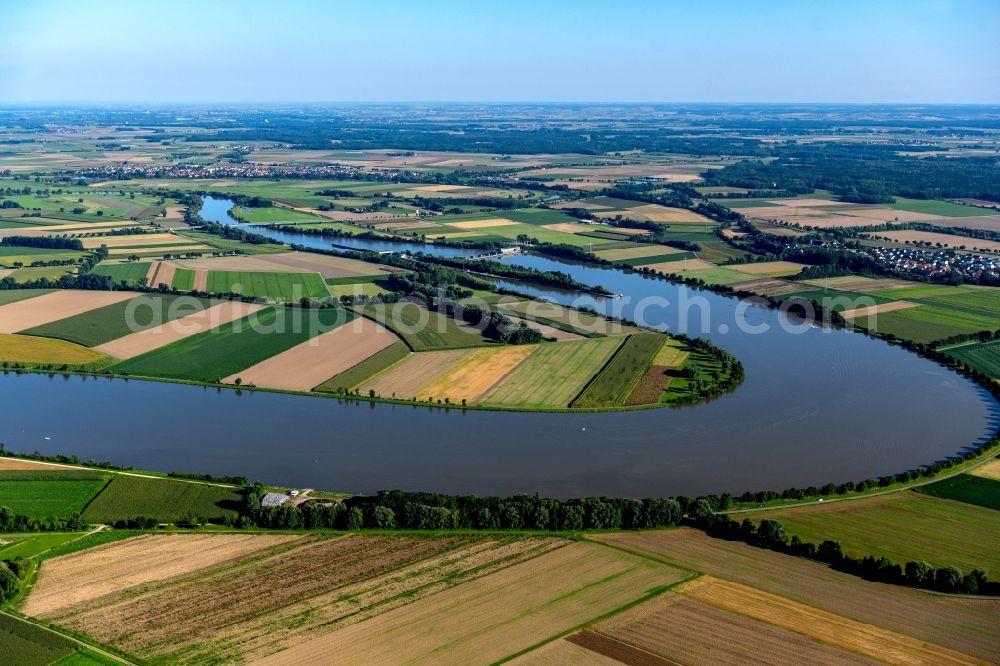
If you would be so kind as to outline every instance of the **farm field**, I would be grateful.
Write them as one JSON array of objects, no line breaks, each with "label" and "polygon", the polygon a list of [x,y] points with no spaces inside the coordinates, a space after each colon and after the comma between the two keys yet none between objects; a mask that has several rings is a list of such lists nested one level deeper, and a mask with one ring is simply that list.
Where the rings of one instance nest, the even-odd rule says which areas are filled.
[{"label": "farm field", "polygon": [[563,330],[587,336],[600,335],[623,335],[638,332],[635,327],[614,321],[609,321],[604,318],[553,303],[542,301],[509,301],[503,298],[498,305],[500,309],[528,320],[550,325]]},{"label": "farm field", "polygon": [[246,296],[271,299],[288,302],[297,302],[303,298],[324,299],[329,297],[330,293],[320,273],[220,271],[209,270],[206,288],[209,293],[222,294],[234,293]]},{"label": "farm field", "polygon": [[263,387],[297,391],[309,391],[333,376],[345,371],[399,341],[395,334],[373,321],[361,316],[333,330],[314,337],[294,347],[223,379],[223,383],[232,383],[239,379],[245,384]]},{"label": "farm field", "polygon": [[943,350],[946,354],[975,368],[993,377],[1000,377],[1000,340],[982,343],[972,343],[950,348]]},{"label": "farm field", "polygon": [[[338,657],[346,663],[433,663],[493,662],[515,654],[550,637],[620,607],[683,577],[676,569],[620,551],[595,549],[595,544],[573,543],[507,568],[352,625],[335,630],[253,663],[262,665],[313,661],[337,645]],[[563,574],[573,570],[573,577]]]},{"label": "farm field", "polygon": [[20,619],[4,614],[0,614],[0,643],[3,647],[3,658],[6,663],[19,666],[48,666],[54,663],[64,664],[77,650],[77,644],[53,632]]},{"label": "farm field", "polygon": [[117,338],[94,348],[117,359],[129,359],[197,334],[205,332],[262,310],[266,306],[236,301],[206,301],[203,308],[185,316],[175,318],[166,323]]},{"label": "farm field", "polygon": [[790,666],[807,663],[822,664],[871,664],[875,662],[855,652],[810,638],[794,631],[715,606],[671,590],[659,596],[563,640],[584,647],[593,654],[603,654],[614,658],[617,664],[623,656],[627,663],[647,663],[652,654],[661,658],[654,663],[679,663],[694,666],[739,665],[757,662],[765,654],[767,663]]},{"label": "farm field", "polygon": [[470,357],[474,350],[463,349],[413,353],[391,365],[386,370],[359,383],[358,390],[366,396],[373,390],[376,396],[393,397],[404,399],[429,397],[417,393],[424,387],[455,369],[466,359]]},{"label": "farm field", "polygon": [[34,328],[23,330],[23,334],[59,339],[89,347],[94,347],[201,312],[210,304],[207,300],[184,296],[152,294],[131,294],[133,298],[91,310],[81,314],[51,322]]},{"label": "farm field", "polygon": [[[551,538],[433,536],[405,537],[398,536],[220,535],[152,535],[131,539],[44,562],[36,587],[22,608],[28,614],[51,619],[139,657],[177,663],[248,661],[329,636],[407,607],[488,579],[509,590],[510,568],[527,565],[577,544]],[[622,572],[621,588],[649,589],[653,576],[668,582],[675,570],[656,564],[633,571],[637,559],[609,550],[605,558],[597,557],[592,545],[583,545],[590,557],[579,557],[581,564]],[[110,579],[102,573],[111,562],[122,562],[122,575]],[[160,612],[189,619],[165,624],[156,619]],[[618,590],[616,581],[607,582],[606,590]],[[248,584],[255,588],[255,595],[245,595]],[[198,620],[211,616],[211,624]]]},{"label": "farm field", "polygon": [[989,462],[975,469],[970,472],[971,475],[1000,481],[1000,459],[994,459]]},{"label": "farm field", "polygon": [[505,407],[566,409],[611,358],[622,343],[621,337],[612,337],[542,344],[535,353],[502,380],[481,399],[482,404]]},{"label": "farm field", "polygon": [[450,317],[446,317],[413,302],[401,301],[396,303],[356,306],[351,308],[354,312],[376,321],[392,331],[401,338],[415,351],[421,351],[450,348],[472,347],[496,344],[474,327],[462,324]]},{"label": "farm field", "polygon": [[506,376],[512,372],[538,349],[539,345],[520,345],[489,349],[480,349],[474,350],[462,359],[459,364],[420,389],[418,393],[437,399],[449,399],[452,403],[466,402],[476,405],[483,395]]},{"label": "farm field", "polygon": [[115,365],[112,369],[118,373],[145,377],[181,379],[208,382],[216,382],[343,324],[354,318],[355,314],[337,309],[315,310],[296,308],[268,308],[202,333],[185,338]]},{"label": "farm field", "polygon": [[5,533],[0,537],[0,559],[13,559],[17,557],[32,558],[62,544],[74,541],[82,537],[87,533],[79,532],[36,532],[32,533],[19,533],[15,534]]},{"label": "farm field", "polygon": [[108,359],[105,355],[96,351],[64,341],[23,335],[0,334],[0,362],[5,363],[66,365],[71,366],[83,366],[102,362]]},{"label": "farm field", "polygon": [[654,359],[667,340],[665,335],[653,333],[637,333],[628,337],[607,365],[572,403],[573,408],[596,408],[622,406],[650,368]]},{"label": "farm field", "polygon": [[62,290],[45,293],[36,297],[16,301],[0,306],[0,333],[15,333],[31,328],[77,315],[99,308],[133,298],[137,295],[133,292],[114,292]]},{"label": "farm field", "polygon": [[36,470],[10,470],[0,471],[0,506],[6,506],[16,514],[26,515],[36,519],[42,519],[50,517],[69,518],[72,514],[82,512],[87,504],[107,485],[108,477],[98,472],[75,470],[42,469]]},{"label": "farm field", "polygon": [[[902,565],[909,561],[925,561],[937,567],[955,566],[966,572],[979,567],[993,572],[1000,568],[1000,511],[910,491],[869,498],[754,513],[753,520],[769,518],[779,521],[789,536],[797,535],[804,541],[819,543],[828,539],[839,541],[847,554],[857,557],[866,555],[885,556]],[[976,539],[968,538],[974,532]]]},{"label": "farm field", "polygon": [[996,518],[996,512],[1000,512],[1000,481],[992,478],[967,474],[963,474],[920,487],[919,492],[936,497],[948,499],[967,505],[982,507],[993,512],[984,514],[984,519],[988,525],[992,525],[994,530],[1000,529],[995,523]]},{"label": "farm field", "polygon": [[410,355],[410,351],[406,344],[400,341],[391,345],[352,367],[334,376],[315,388],[315,390],[323,392],[338,392],[351,389],[368,379],[385,370]]},{"label": "farm field", "polygon": [[715,539],[695,530],[678,529],[665,531],[593,535],[589,538],[662,558],[668,564],[703,572],[713,577],[740,584],[845,618],[989,661],[1000,652],[1000,638],[993,629],[1000,602],[992,599],[971,603],[963,599],[931,595],[918,590],[868,581],[833,570],[822,564],[737,542]]},{"label": "farm field", "polygon": [[163,522],[176,522],[190,514],[204,518],[216,520],[235,515],[242,497],[236,489],[171,479],[164,479],[116,474],[107,485],[87,506],[82,515],[86,521],[94,523],[106,522],[139,517],[153,518]]},{"label": "farm field", "polygon": [[12,289],[10,290],[0,290],[0,306],[6,305],[12,303],[41,296],[52,292],[54,290],[44,289]]},{"label": "farm field", "polygon": [[150,262],[139,262],[117,263],[103,262],[95,267],[92,272],[97,275],[104,275],[110,277],[115,284],[125,283],[131,286],[140,286],[144,285],[149,272]]},{"label": "farm field", "polygon": [[263,272],[319,273],[324,279],[378,275],[385,275],[391,272],[381,266],[349,258],[299,252],[286,252],[248,256],[200,258],[179,260],[175,262],[182,268],[216,271]]}]

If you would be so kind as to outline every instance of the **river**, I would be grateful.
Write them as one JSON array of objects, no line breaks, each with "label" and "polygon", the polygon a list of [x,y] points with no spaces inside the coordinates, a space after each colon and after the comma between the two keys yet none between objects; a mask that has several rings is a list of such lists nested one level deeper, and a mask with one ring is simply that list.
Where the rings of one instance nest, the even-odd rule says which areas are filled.
[{"label": "river", "polygon": [[[11,449],[73,454],[151,469],[241,474],[273,483],[357,492],[394,488],[480,494],[538,493],[558,497],[599,494],[641,497],[782,488],[877,477],[940,459],[986,439],[998,427],[998,405],[987,393],[959,375],[896,347],[851,332],[808,327],[775,311],[638,275],[528,255],[509,260],[523,265],[564,271],[583,283],[605,285],[623,298],[603,299],[541,289],[538,295],[565,302],[581,302],[664,329],[703,335],[735,354],[746,367],[746,381],[734,392],[706,404],[680,408],[594,414],[546,414],[448,410],[116,379],[8,374],[0,383],[0,440]],[[202,216],[226,212],[228,203],[208,198]],[[294,242],[330,249],[330,240],[305,235]]]}]

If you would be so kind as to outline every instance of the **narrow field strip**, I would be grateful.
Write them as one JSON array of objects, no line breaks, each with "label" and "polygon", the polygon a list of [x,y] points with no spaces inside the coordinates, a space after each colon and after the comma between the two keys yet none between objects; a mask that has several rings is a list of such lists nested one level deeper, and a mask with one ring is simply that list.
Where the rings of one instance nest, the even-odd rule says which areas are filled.
[{"label": "narrow field strip", "polygon": [[419,393],[438,398],[447,398],[454,402],[465,400],[471,404],[475,404],[496,384],[514,370],[538,349],[538,345],[524,345],[522,346],[511,346],[495,349],[482,349],[474,351],[463,359],[459,365],[421,389]]},{"label": "narrow field strip", "polygon": [[48,293],[38,297],[19,301],[0,306],[0,333],[14,333],[78,315],[94,309],[128,300],[136,296],[136,292],[120,291],[107,292],[101,291],[60,290]]}]

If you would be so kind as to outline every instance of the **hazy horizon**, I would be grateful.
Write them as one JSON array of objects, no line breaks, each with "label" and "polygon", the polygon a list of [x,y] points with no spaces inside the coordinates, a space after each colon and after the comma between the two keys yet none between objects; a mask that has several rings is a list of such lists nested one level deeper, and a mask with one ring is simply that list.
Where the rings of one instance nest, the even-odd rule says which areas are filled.
[{"label": "hazy horizon", "polygon": [[350,103],[589,104],[1000,104],[1000,43],[992,32],[1000,22],[1000,3],[983,0],[868,3],[852,0],[830,7],[806,2],[615,3],[553,1],[542,5],[516,0],[497,7],[440,0],[418,4],[391,1],[365,5],[309,1],[281,4],[266,2],[150,2],[41,0],[30,3],[0,0],[0,104],[346,104]]}]

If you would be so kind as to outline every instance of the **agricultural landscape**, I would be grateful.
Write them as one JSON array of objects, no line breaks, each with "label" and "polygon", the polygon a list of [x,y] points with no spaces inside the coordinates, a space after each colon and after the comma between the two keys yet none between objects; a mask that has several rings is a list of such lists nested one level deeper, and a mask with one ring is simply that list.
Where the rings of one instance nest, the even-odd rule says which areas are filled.
[{"label": "agricultural landscape", "polygon": [[0,666],[471,664],[630,666],[873,664],[916,666],[1000,664],[1000,109],[995,2],[847,1],[838,13],[811,3],[556,3],[477,5],[440,0],[424,3],[58,3],[0,4]]}]

